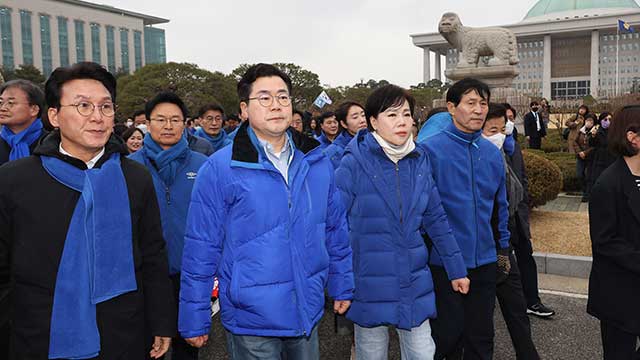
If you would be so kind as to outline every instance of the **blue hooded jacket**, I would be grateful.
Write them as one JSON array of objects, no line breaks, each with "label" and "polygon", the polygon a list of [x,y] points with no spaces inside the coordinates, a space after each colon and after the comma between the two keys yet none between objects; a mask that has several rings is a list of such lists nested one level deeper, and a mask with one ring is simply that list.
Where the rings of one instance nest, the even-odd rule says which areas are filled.
[{"label": "blue hooded jacket", "polygon": [[348,236],[345,210],[336,187],[330,162],[322,153],[315,140],[289,129],[289,134],[296,147],[289,168],[288,183],[268,159],[246,121],[240,128],[232,145],[224,148],[211,156],[201,168],[193,191],[185,239],[179,313],[179,331],[184,338],[209,334],[211,319],[209,302],[214,276],[218,276],[222,323],[225,328],[235,335],[288,337],[308,335],[324,314],[324,289],[328,286],[329,296],[337,300],[351,300],[353,291],[352,256]]},{"label": "blue hooded jacket", "polygon": [[146,153],[144,148],[130,155],[129,158],[143,164],[151,174],[160,211],[163,236],[167,244],[169,263],[169,271],[171,275],[179,273],[181,268],[186,220],[192,191],[200,166],[208,159],[203,155],[190,150],[185,159],[178,168],[172,184],[166,184],[160,177],[156,168]]},{"label": "blue hooded jacket", "polygon": [[431,273],[427,265],[429,255],[420,231],[428,232],[435,246],[442,255],[450,280],[466,277],[467,272],[461,253],[454,238],[433,179],[428,157],[424,149],[419,146],[395,165],[386,155],[371,133],[362,129],[347,147],[344,157],[336,173],[336,179],[347,209],[350,236],[353,252],[355,287],[354,299],[347,317],[362,327],[371,327],[388,324],[407,330],[417,327],[428,318],[434,318],[436,314],[435,297]]},{"label": "blue hooded jacket", "polygon": [[336,138],[333,143],[324,149],[324,153],[330,160],[332,164],[334,169],[338,169],[346,147],[353,138],[353,137],[348,131],[344,130]]},{"label": "blue hooded jacket", "polygon": [[320,147],[323,151],[325,149],[333,143],[327,138],[326,134],[322,131],[321,131],[320,135],[313,137],[320,143]]},{"label": "blue hooded jacket", "polygon": [[[444,208],[455,237],[462,252],[467,268],[471,269],[495,262],[497,258],[497,248],[505,249],[509,247],[510,234],[508,230],[508,206],[506,194],[506,173],[502,156],[500,150],[490,142],[482,137],[480,131],[472,134],[465,133],[457,129],[451,122],[445,130],[429,138],[423,144],[427,150],[431,161],[434,179],[438,187]],[[436,247],[430,260],[430,264],[442,266],[443,261]]]}]

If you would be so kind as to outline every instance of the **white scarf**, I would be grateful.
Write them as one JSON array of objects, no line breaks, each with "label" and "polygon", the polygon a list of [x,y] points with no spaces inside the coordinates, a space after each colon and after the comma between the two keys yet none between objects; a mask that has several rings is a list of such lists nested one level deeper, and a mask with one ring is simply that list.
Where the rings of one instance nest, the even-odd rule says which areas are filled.
[{"label": "white scarf", "polygon": [[402,145],[398,146],[390,143],[383,139],[377,132],[373,131],[372,134],[375,140],[376,140],[390,160],[396,164],[403,158],[414,150],[416,146],[411,136],[408,137],[406,142]]}]

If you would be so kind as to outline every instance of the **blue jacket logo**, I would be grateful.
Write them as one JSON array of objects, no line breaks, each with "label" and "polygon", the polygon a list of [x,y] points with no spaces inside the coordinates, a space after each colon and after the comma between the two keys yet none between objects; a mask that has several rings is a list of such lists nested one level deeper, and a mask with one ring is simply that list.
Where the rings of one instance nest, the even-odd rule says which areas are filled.
[{"label": "blue jacket logo", "polygon": [[188,180],[195,180],[196,176],[197,176],[197,172],[187,172],[186,175]]}]

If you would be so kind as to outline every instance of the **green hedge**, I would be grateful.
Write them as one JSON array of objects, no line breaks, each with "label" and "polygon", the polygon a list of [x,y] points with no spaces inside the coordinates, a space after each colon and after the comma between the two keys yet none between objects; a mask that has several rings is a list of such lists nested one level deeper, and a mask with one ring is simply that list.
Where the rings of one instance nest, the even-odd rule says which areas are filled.
[{"label": "green hedge", "polygon": [[530,206],[535,207],[541,206],[556,198],[563,186],[563,180],[560,168],[553,162],[540,155],[541,151],[535,151],[527,150],[522,152],[529,183],[528,188],[530,200]]},{"label": "green hedge", "polygon": [[[543,141],[541,150],[526,149],[526,146],[522,146],[527,152],[541,156],[542,156],[556,164],[560,168],[563,181],[562,191],[567,192],[577,192],[581,191],[581,185],[576,173],[576,160],[575,155],[567,152],[566,140],[562,139],[562,138],[555,129],[551,129]],[[524,136],[519,136],[518,140],[521,145],[525,143]]]}]

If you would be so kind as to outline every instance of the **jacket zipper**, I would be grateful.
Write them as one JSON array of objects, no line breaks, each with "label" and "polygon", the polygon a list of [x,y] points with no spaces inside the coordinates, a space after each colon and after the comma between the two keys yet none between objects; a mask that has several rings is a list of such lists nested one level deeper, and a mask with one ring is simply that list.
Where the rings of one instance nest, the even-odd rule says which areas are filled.
[{"label": "jacket zipper", "polygon": [[476,231],[474,236],[475,238],[475,252],[474,261],[477,268],[478,262],[477,258],[478,252],[478,233],[477,210],[477,202],[475,184],[475,177],[473,157],[472,146],[473,143],[471,143],[468,148],[470,159],[471,174],[472,180],[471,186],[473,197],[473,202],[474,218],[473,220],[475,225]]},{"label": "jacket zipper", "polygon": [[403,221],[403,213],[402,208],[403,208],[401,192],[400,185],[399,171],[399,167],[398,163],[395,163],[396,176],[397,184],[397,189],[396,193],[398,198],[400,210],[399,215],[400,213],[400,222],[402,225]]},{"label": "jacket zipper", "polygon": [[171,205],[171,197],[170,190],[168,186],[165,186],[165,195],[167,203],[167,205]]}]

